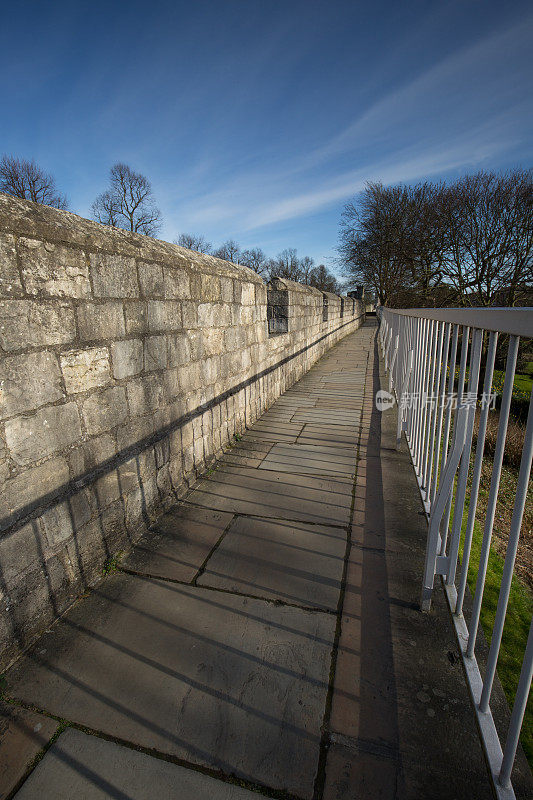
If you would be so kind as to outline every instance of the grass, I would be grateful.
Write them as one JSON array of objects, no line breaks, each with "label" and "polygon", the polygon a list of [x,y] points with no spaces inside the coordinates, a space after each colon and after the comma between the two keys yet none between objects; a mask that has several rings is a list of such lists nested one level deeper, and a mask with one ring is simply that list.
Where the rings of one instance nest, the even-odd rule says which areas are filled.
[{"label": "grass", "polygon": [[[528,636],[530,622],[533,611],[533,595],[515,575],[512,581],[509,601],[498,660],[497,671],[508,702],[511,708],[513,704]],[[503,569],[503,559],[491,546],[487,572],[480,620],[486,639],[490,644]],[[469,589],[474,593],[481,548],[483,529],[480,520],[475,520],[468,576]],[[520,739],[530,765],[533,769],[533,696],[530,695],[525,714]],[[467,506],[463,523],[463,536],[466,525]],[[463,543],[461,540],[460,557],[462,558]]]}]

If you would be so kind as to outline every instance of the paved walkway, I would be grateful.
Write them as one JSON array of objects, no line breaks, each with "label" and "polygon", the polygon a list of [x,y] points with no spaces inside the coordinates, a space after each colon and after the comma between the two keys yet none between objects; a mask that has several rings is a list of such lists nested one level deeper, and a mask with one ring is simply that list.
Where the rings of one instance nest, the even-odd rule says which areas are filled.
[{"label": "paved walkway", "polygon": [[[121,571],[110,576],[66,614],[7,675],[4,739],[0,752],[0,798],[8,795],[8,783],[20,778],[17,800],[78,798],[251,800],[258,796],[336,800],[351,798],[491,798],[452,631],[440,594],[431,615],[421,615],[417,605],[426,528],[407,454],[393,451],[394,413],[381,419],[372,403],[379,379],[374,326],[370,323],[335,346],[225,454],[215,472],[198,482],[191,492],[121,564]],[[44,747],[48,750],[26,779],[26,765]]]}]

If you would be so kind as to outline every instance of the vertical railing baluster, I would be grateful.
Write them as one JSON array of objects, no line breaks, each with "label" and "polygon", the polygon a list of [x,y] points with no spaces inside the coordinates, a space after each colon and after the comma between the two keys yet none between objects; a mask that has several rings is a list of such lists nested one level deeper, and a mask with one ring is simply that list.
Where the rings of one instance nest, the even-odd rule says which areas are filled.
[{"label": "vertical railing baluster", "polygon": [[502,787],[506,788],[510,787],[510,778],[518,744],[519,737],[533,676],[533,619],[532,619],[517,689],[500,771],[498,779]]},{"label": "vertical railing baluster", "polygon": [[487,359],[483,389],[483,397],[478,432],[471,490],[470,491],[468,516],[464,540],[460,579],[455,610],[455,614],[461,614],[467,582],[471,548],[483,461],[483,456],[488,417],[490,408],[490,399],[498,334],[492,331],[489,336]]},{"label": "vertical railing baluster", "polygon": [[475,413],[475,401],[477,395],[483,334],[483,330],[475,329],[472,335],[472,346],[467,389],[467,397],[468,413],[465,444],[459,471],[455,496],[453,525],[450,546],[450,566],[446,581],[449,586],[454,585],[461,537],[468,478]]},{"label": "vertical railing baluster", "polygon": [[[454,425],[456,424],[458,412],[462,403],[467,362],[469,345],[469,340],[470,328],[463,325],[462,332],[462,339],[460,363],[458,380],[457,395],[457,405],[454,420]],[[441,554],[444,555],[446,551],[447,542],[453,496],[453,491],[449,497],[442,524],[441,535]]]},{"label": "vertical railing baluster", "polygon": [[510,336],[506,369],[498,430],[495,451],[492,463],[492,471],[479,564],[466,653],[467,657],[472,658],[474,654],[488,562],[501,473],[514,379],[519,340],[517,336]]},{"label": "vertical railing baluster", "polygon": [[436,442],[434,462],[434,468],[430,474],[430,485],[431,493],[430,502],[433,504],[435,497],[438,481],[441,447],[441,441],[443,424],[444,406],[446,395],[446,373],[448,362],[448,358],[451,330],[451,324],[445,323],[446,330],[441,360],[442,363],[439,387],[439,397],[438,404],[439,406],[436,432]]},{"label": "vertical railing baluster", "polygon": [[498,601],[492,634],[480,703],[480,712],[486,712],[489,704],[496,668],[507,609],[523,517],[527,497],[528,485],[533,457],[533,389],[530,398],[528,417],[516,490],[516,494],[509,534]]}]

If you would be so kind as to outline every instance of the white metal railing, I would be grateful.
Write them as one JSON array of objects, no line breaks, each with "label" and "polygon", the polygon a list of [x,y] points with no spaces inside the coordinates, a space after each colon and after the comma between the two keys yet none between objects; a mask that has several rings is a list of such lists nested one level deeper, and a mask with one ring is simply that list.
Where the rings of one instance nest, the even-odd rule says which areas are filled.
[{"label": "white metal railing", "polygon": [[[530,627],[508,731],[503,751],[490,708],[490,701],[501,643],[526,500],[533,453],[533,391],[530,401],[514,505],[487,664],[482,678],[475,652],[506,440],[520,337],[533,337],[533,309],[420,309],[394,310],[379,308],[379,339],[389,379],[389,391],[394,392],[398,405],[397,446],[405,434],[428,522],[428,534],[421,603],[422,610],[429,611],[435,575],[442,576],[474,706],[497,797],[503,800],[514,798],[511,776],[533,674],[533,621]],[[468,624],[463,611],[478,499],[498,337],[509,334],[505,373],[498,427],[473,605]],[[480,409],[476,446],[472,458],[472,448],[476,407]],[[463,557],[458,565],[461,539],[463,543]],[[463,524],[466,505],[468,509],[465,528]]]}]

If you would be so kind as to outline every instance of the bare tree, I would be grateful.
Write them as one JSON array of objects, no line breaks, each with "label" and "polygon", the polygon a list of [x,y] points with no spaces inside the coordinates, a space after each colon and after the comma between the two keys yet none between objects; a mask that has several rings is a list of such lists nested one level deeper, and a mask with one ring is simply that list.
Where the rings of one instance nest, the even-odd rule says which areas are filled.
[{"label": "bare tree", "polygon": [[300,281],[308,286],[310,283],[311,276],[314,266],[314,261],[310,256],[305,256],[299,261],[300,275]]},{"label": "bare tree", "polygon": [[55,207],[59,209],[64,209],[68,207],[66,196],[58,192],[55,181],[52,175],[46,172],[32,160],[20,159],[12,156],[4,155],[0,161],[0,191],[13,196],[33,201],[38,203]]},{"label": "bare tree", "polygon": [[339,285],[335,276],[322,264],[311,270],[309,278],[309,284],[323,292],[339,293]]},{"label": "bare tree", "polygon": [[483,172],[464,177],[448,188],[446,200],[442,207],[442,225],[446,237],[445,278],[456,291],[458,300],[462,305],[487,306],[500,304],[514,305],[530,293],[533,279],[533,172],[517,170],[509,173],[499,174]]},{"label": "bare tree", "polygon": [[201,235],[197,235],[185,233],[182,233],[174,243],[191,250],[201,253],[211,253],[211,244]]},{"label": "bare tree", "polygon": [[342,216],[341,223],[339,251],[343,265],[354,283],[363,285],[374,292],[382,305],[394,304],[399,292],[410,286],[410,272],[408,268],[406,256],[408,245],[408,229],[405,223],[405,206],[402,201],[403,187],[385,187],[378,183],[368,183],[358,202],[351,202],[346,205]]},{"label": "bare tree", "polygon": [[133,171],[127,164],[117,163],[110,169],[110,188],[96,198],[92,206],[93,217],[99,222],[115,227],[152,236],[157,233],[161,226],[161,212],[156,206],[153,198],[151,185],[147,178],[141,174]]},{"label": "bare tree", "polygon": [[253,248],[245,250],[241,253],[240,262],[243,265],[251,269],[258,274],[262,274],[267,271],[268,265],[267,257],[261,248]]},{"label": "bare tree", "polygon": [[294,281],[299,281],[301,277],[300,263],[298,258],[296,249],[292,248],[288,248],[280,252],[276,258],[270,261],[269,266],[270,277],[276,277],[288,279]]},{"label": "bare tree", "polygon": [[240,247],[236,241],[230,239],[223,243],[213,254],[215,257],[238,264],[240,263],[239,259],[241,254]]}]

